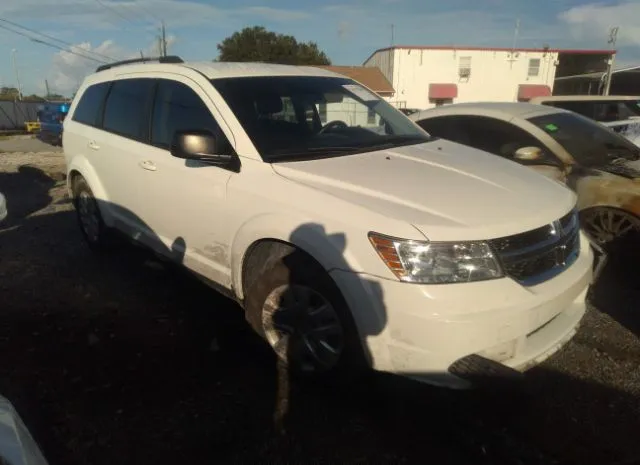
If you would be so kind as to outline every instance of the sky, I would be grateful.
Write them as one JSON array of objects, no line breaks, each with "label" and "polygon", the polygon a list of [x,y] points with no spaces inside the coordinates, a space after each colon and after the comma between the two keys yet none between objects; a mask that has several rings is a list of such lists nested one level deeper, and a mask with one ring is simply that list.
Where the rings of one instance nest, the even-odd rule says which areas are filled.
[{"label": "sky", "polygon": [[[0,0],[0,21],[7,20],[49,36],[44,37],[1,21],[0,26],[24,32],[29,38],[0,28],[0,86],[16,86],[14,59],[24,94],[44,93],[46,79],[52,92],[71,95],[86,76],[100,64],[77,55],[87,55],[99,60],[120,59],[141,55],[157,55],[157,39],[161,19],[166,23],[169,54],[176,54],[187,60],[211,60],[217,56],[217,43],[243,27],[259,25],[276,32],[290,34],[302,41],[315,41],[336,65],[360,65],[374,50],[389,46],[393,42],[397,45],[435,45],[512,46],[516,21],[520,21],[517,47],[541,47],[546,44],[554,48],[608,48],[609,28],[619,26],[616,67],[640,64],[640,0],[603,1],[557,0],[339,0],[332,1],[272,0],[262,3],[254,0]],[[65,50],[60,50],[32,39],[51,43]]]}]

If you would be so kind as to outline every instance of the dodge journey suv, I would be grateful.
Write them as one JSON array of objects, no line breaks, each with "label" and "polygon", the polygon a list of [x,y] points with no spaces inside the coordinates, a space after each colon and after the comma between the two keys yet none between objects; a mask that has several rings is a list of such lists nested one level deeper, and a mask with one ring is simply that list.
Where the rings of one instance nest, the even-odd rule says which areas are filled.
[{"label": "dodge journey suv", "polygon": [[585,311],[585,296],[591,277],[593,254],[577,223],[575,195],[563,186],[528,169],[478,150],[432,137],[397,110],[357,82],[324,69],[248,63],[184,63],[175,56],[150,62],[105,64],[83,82],[64,124],[63,138],[69,186],[85,241],[95,250],[113,248],[115,231],[179,264],[241,304],[251,325],[292,369],[303,374],[338,378],[368,367],[443,385],[464,387],[478,374],[519,372],[544,360],[572,337]]}]

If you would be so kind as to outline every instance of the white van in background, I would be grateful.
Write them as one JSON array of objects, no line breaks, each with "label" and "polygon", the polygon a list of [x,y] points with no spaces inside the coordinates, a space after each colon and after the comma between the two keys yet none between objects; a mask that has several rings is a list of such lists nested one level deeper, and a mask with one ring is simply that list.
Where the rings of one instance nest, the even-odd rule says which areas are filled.
[{"label": "white van in background", "polygon": [[640,145],[640,96],[625,96],[577,95],[572,96],[560,96],[538,97],[531,99],[530,103],[551,106],[572,111],[597,121],[629,139],[637,145]]}]

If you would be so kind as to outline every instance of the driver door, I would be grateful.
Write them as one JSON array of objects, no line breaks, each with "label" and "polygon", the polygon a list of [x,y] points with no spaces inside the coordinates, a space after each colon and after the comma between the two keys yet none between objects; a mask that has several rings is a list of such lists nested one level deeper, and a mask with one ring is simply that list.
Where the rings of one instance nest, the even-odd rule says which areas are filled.
[{"label": "driver door", "polygon": [[228,220],[234,208],[227,200],[227,184],[237,173],[196,161],[186,161],[171,155],[170,148],[175,132],[183,130],[205,130],[216,136],[228,150],[233,151],[218,118],[212,111],[214,105],[207,105],[208,97],[196,84],[189,81],[181,82],[170,79],[158,79],[150,126],[151,145],[144,153],[146,164],[141,171],[144,189],[138,194],[150,206],[146,211],[146,220],[152,232],[159,240],[153,246],[173,260],[181,262],[188,268],[216,283],[226,287],[230,286],[230,260],[229,247],[232,228]]}]

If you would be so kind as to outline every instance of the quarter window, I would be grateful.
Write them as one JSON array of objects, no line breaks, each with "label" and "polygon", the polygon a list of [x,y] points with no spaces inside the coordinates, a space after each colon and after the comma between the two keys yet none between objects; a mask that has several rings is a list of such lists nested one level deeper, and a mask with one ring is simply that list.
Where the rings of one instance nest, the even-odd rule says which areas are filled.
[{"label": "quarter window", "polygon": [[113,82],[105,106],[103,128],[108,131],[140,141],[147,141],[147,136],[149,105],[154,84],[154,79],[126,79]]},{"label": "quarter window", "polygon": [[87,88],[80,98],[73,115],[73,121],[91,126],[99,126],[99,118],[105,97],[109,88],[110,83],[98,83]]}]

